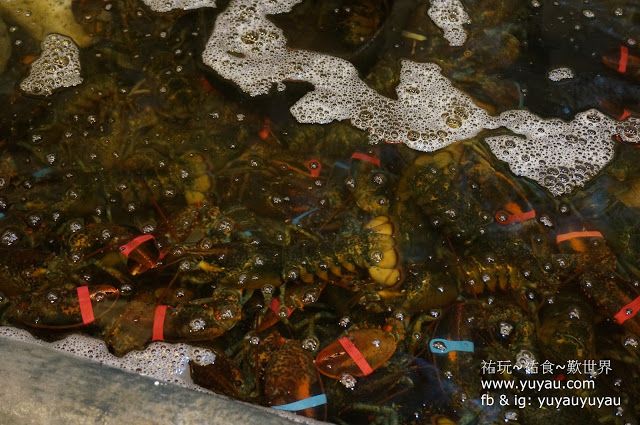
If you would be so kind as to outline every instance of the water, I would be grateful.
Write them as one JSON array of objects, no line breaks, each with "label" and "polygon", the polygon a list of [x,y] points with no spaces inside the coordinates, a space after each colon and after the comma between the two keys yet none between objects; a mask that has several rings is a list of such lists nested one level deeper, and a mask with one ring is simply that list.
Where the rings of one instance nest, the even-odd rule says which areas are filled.
[{"label": "water", "polygon": [[[48,12],[69,26],[61,29],[41,10],[3,4],[5,29],[0,31],[8,55],[0,78],[2,154],[0,158],[0,306],[3,324],[24,328],[47,342],[78,334],[101,338],[117,357],[144,348],[154,340],[197,345],[216,361],[189,363],[193,382],[209,390],[266,406],[285,406],[309,398],[320,405],[296,407],[301,414],[336,423],[636,423],[638,415],[638,343],[638,301],[638,103],[638,8],[634,2],[438,2],[338,0],[267,3],[231,1],[188,10],[155,11],[140,1],[73,3]],[[49,32],[61,32],[51,47],[41,43]],[[152,5],[164,10],[177,2]]]}]

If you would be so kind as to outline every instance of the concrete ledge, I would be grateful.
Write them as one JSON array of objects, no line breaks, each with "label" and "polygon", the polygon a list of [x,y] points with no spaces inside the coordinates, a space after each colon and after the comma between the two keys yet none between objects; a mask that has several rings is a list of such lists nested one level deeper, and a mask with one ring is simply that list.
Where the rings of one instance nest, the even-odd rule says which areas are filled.
[{"label": "concrete ledge", "polygon": [[198,424],[220,425],[245,424],[285,425],[298,423],[315,424],[323,423],[285,412],[281,413],[218,396],[196,391],[113,368],[37,344],[0,337],[0,422],[13,425],[32,424]]}]

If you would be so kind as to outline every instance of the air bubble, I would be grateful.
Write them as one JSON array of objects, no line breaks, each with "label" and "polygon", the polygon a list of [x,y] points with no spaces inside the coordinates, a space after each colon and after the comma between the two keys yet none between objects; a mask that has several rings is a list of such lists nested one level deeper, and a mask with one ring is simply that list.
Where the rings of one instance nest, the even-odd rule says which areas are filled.
[{"label": "air bubble", "polygon": [[338,325],[344,328],[348,327],[352,322],[351,323],[351,318],[348,316],[344,316],[339,320]]},{"label": "air bubble", "polygon": [[195,318],[189,322],[189,327],[191,332],[196,332],[201,331],[205,329],[206,322],[203,319],[199,318]]},{"label": "air bubble", "polygon": [[371,251],[369,255],[370,259],[375,263],[378,263],[382,261],[383,257],[383,256],[382,252],[378,251]]},{"label": "air bubble", "polygon": [[639,341],[638,340],[635,336],[629,336],[625,339],[624,344],[624,346],[630,346],[628,347],[638,348],[640,345]]},{"label": "air bubble", "polygon": [[81,221],[77,220],[72,220],[68,225],[69,230],[73,233],[75,233],[79,231],[84,227]]},{"label": "air bubble", "polygon": [[312,337],[305,338],[302,342],[301,344],[303,349],[304,349],[311,352],[315,352],[317,349],[319,345],[319,340],[314,336],[310,336]]},{"label": "air bubble", "polygon": [[462,124],[462,122],[459,118],[455,117],[448,116],[445,121],[448,126],[454,129],[455,129],[459,128]]},{"label": "air bubble", "polygon": [[448,348],[447,347],[445,343],[441,341],[437,341],[432,344],[433,348],[438,350],[442,352],[446,352]]},{"label": "air bubble", "polygon": [[344,388],[350,389],[354,389],[356,385],[357,381],[355,377],[352,375],[347,373],[343,373],[340,378],[340,383],[346,387]]}]

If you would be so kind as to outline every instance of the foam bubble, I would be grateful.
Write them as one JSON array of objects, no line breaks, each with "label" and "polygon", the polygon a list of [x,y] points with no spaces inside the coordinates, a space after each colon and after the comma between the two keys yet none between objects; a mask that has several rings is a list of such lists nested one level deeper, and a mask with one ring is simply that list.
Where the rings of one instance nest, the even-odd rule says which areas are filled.
[{"label": "foam bubble", "polygon": [[[368,131],[371,142],[401,142],[420,151],[434,151],[457,141],[473,137],[482,131],[505,127],[516,135],[488,137],[488,142],[497,157],[507,162],[516,174],[534,179],[557,196],[568,193],[594,176],[613,156],[613,136],[633,138],[637,120],[629,119],[625,130],[617,128],[617,122],[594,110],[579,114],[571,123],[556,119],[545,120],[525,110],[508,111],[497,117],[491,116],[441,74],[437,64],[402,61],[396,101],[380,95],[360,80],[354,66],[344,59],[308,51],[287,49],[283,31],[268,20],[265,15],[287,12],[301,0],[284,0],[280,2],[264,2],[257,0],[232,0],[227,9],[217,17],[216,23],[203,55],[203,61],[226,79],[233,81],[244,91],[253,96],[265,94],[275,85],[281,85],[283,80],[309,81],[315,88],[292,106],[291,113],[299,122],[320,124],[349,119],[355,127]],[[432,8],[456,8],[454,2],[433,1]],[[465,15],[458,10],[459,23],[466,22]]]},{"label": "foam bubble", "polygon": [[598,173],[614,157],[614,145],[613,136],[618,135],[621,125],[594,109],[579,113],[570,123],[557,119],[544,120],[527,111],[508,111],[498,117],[501,124],[519,135],[489,137],[485,140],[498,158],[509,163],[515,174],[533,179],[546,188],[554,195],[562,195],[571,192],[575,187],[579,187]]},{"label": "foam bubble", "polygon": [[557,82],[566,79],[570,79],[574,78],[574,73],[570,68],[566,67],[560,67],[552,70],[547,73],[547,77],[552,81]]},{"label": "foam bubble", "polygon": [[444,31],[444,38],[449,41],[449,46],[462,46],[466,41],[467,35],[462,24],[467,24],[471,22],[470,18],[464,9],[460,0],[431,0],[431,5],[428,11],[428,15],[435,25]]},{"label": "foam bubble", "polygon": [[42,52],[41,56],[31,64],[30,73],[20,84],[20,88],[28,94],[50,96],[55,89],[79,85],[83,80],[80,74],[81,70],[78,47],[75,44],[72,39],[60,34],[48,34],[41,44]]},{"label": "foam bubble", "polygon": [[203,54],[203,61],[226,79],[234,81],[244,91],[253,96],[269,93],[272,86],[286,80],[308,81],[316,88],[304,96],[290,110],[298,122],[324,124],[336,120],[350,119],[353,125],[369,132],[371,141],[405,142],[414,149],[432,151],[477,134],[481,128],[495,128],[486,112],[474,104],[471,98],[452,86],[451,82],[440,74],[440,69],[436,64],[402,61],[401,80],[397,88],[398,100],[389,99],[372,90],[360,79],[354,66],[344,59],[307,51],[288,50],[283,31],[266,19],[266,14],[287,12],[299,0],[290,0],[275,4],[253,0],[233,1],[217,19],[215,28]]},{"label": "foam bubble", "polygon": [[170,382],[185,387],[205,392],[209,392],[191,381],[188,364],[191,360],[200,365],[214,364],[216,357],[215,353],[210,350],[191,346],[183,343],[173,344],[162,342],[153,342],[143,351],[133,351],[120,358],[110,353],[104,341],[80,335],[71,335],[61,340],[50,343],[38,340],[32,336],[26,331],[11,327],[0,327],[0,337],[37,344],[58,350],[127,371],[136,373],[166,382]]},{"label": "foam bubble", "polygon": [[167,12],[176,9],[187,10],[205,7],[216,7],[216,0],[142,0],[151,10],[158,12]]}]

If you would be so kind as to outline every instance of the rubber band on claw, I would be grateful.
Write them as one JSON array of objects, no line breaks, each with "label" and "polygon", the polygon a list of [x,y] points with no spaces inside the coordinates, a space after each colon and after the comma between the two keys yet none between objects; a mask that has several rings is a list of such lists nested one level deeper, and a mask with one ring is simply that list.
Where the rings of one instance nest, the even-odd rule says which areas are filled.
[{"label": "rubber band on claw", "polygon": [[168,305],[157,305],[154,316],[153,328],[152,341],[164,341],[164,337],[163,333],[164,325],[165,318]]},{"label": "rubber band on claw", "polygon": [[620,324],[624,323],[627,320],[635,316],[640,310],[640,295],[630,303],[624,306],[613,318]]},{"label": "rubber band on claw", "polygon": [[579,232],[571,232],[563,234],[557,235],[556,239],[556,243],[560,243],[571,239],[585,237],[594,237],[603,238],[603,235],[598,231],[581,231]]},{"label": "rubber band on claw", "polygon": [[349,170],[349,166],[342,162],[338,161],[337,161],[333,163],[334,167],[338,167],[347,170]]},{"label": "rubber band on claw", "polygon": [[353,159],[358,159],[364,161],[369,162],[379,167],[381,163],[380,164],[380,159],[359,152],[355,152],[351,157]]},{"label": "rubber band on claw", "polygon": [[316,159],[311,159],[307,164],[307,168],[309,169],[310,173],[309,175],[314,178],[319,177],[322,167],[321,162]]},{"label": "rubber band on claw", "polygon": [[347,353],[353,360],[363,373],[364,377],[370,374],[374,371],[362,354],[354,344],[346,337],[343,337],[338,340]]},{"label": "rubber band on claw", "polygon": [[631,116],[631,114],[628,110],[624,109],[622,114],[618,119],[618,121],[622,121]]},{"label": "rubber band on claw", "polygon": [[95,319],[89,293],[88,286],[82,286],[77,288],[77,292],[79,301],[79,305],[82,317],[83,323],[84,325],[94,322]]},{"label": "rubber band on claw", "polygon": [[627,69],[628,53],[628,48],[625,46],[621,46],[620,49],[620,57],[618,71],[620,73],[625,73]]},{"label": "rubber band on claw", "polygon": [[495,214],[495,219],[499,224],[503,225],[507,225],[513,223],[518,223],[526,221],[535,218],[536,214],[534,210],[519,214],[510,214],[502,209]]},{"label": "rubber band on claw", "polygon": [[313,396],[305,399],[283,405],[275,406],[271,406],[273,409],[291,411],[297,411],[315,407],[327,404],[327,399],[325,394],[321,394],[319,395]]},{"label": "rubber band on claw", "polygon": [[148,235],[141,235],[133,239],[124,245],[120,246],[120,252],[127,257],[140,245],[147,241],[156,238],[152,235],[146,234]]},{"label": "rubber band on claw", "polygon": [[470,341],[456,341],[437,338],[431,340],[429,344],[430,349],[432,353],[441,354],[445,354],[453,351],[470,352],[474,352],[474,343]]},{"label": "rubber band on claw", "polygon": [[297,225],[301,219],[319,209],[317,208],[311,208],[293,219],[291,222],[293,225]]}]

